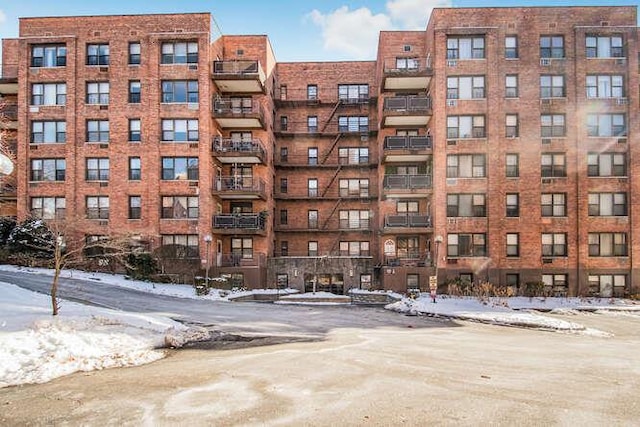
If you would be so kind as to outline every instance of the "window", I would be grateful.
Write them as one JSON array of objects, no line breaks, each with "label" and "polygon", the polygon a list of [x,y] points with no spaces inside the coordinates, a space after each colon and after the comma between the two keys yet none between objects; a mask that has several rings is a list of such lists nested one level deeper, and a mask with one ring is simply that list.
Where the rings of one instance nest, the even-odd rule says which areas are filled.
[{"label": "window", "polygon": [[586,78],[586,94],[587,98],[620,98],[625,96],[624,83],[624,77],[621,75],[588,75]]},{"label": "window", "polygon": [[105,66],[109,65],[109,44],[87,44],[87,65],[96,65]]},{"label": "window", "polygon": [[566,162],[566,155],[559,153],[543,153],[541,156],[541,175],[543,178],[548,177],[567,177]]},{"label": "window", "polygon": [[192,80],[182,81],[176,80],[163,80],[161,84],[162,90],[162,103],[198,103],[199,99],[198,90],[198,80]]},{"label": "window", "polygon": [[317,85],[313,84],[315,85],[307,85],[307,99],[310,100],[317,100],[318,98],[318,89]]},{"label": "window", "polygon": [[166,219],[197,219],[199,216],[199,198],[196,196],[163,196],[162,201],[161,218]]},{"label": "window", "polygon": [[281,131],[287,131],[288,129],[288,117],[286,116],[281,116],[280,119],[280,127]]},{"label": "window", "polygon": [[162,180],[198,180],[199,171],[198,158],[196,157],[162,157]]},{"label": "window", "polygon": [[622,35],[606,36],[587,35],[586,40],[586,58],[620,58],[625,56],[623,44],[623,39]]},{"label": "window", "polygon": [[396,241],[396,248],[397,256],[401,258],[419,258],[420,254],[419,237],[412,236],[402,237],[404,236],[399,236]]},{"label": "window", "polygon": [[518,40],[517,36],[513,35],[514,36],[505,36],[505,58],[510,59],[518,59]]},{"label": "window", "polygon": [[288,191],[288,179],[286,178],[281,178],[280,181],[280,192],[284,194],[286,194]]},{"label": "window", "polygon": [[318,180],[314,178],[310,179],[308,179],[308,196],[311,197],[317,197],[318,195]]},{"label": "window", "polygon": [[141,103],[141,85],[140,81],[135,80],[137,81],[130,81],[129,84],[129,88],[128,99],[129,103]]},{"label": "window", "polygon": [[86,158],[86,173],[85,177],[87,181],[109,181],[109,158]]},{"label": "window", "polygon": [[566,244],[567,237],[566,233],[542,233],[541,237],[542,247],[542,256],[545,257],[567,256],[567,242]]},{"label": "window", "polygon": [[313,229],[317,229],[318,227],[318,211],[316,210],[308,210],[308,228]]},{"label": "window", "polygon": [[485,194],[447,194],[447,217],[486,217],[486,199]]},{"label": "window", "polygon": [[505,75],[505,98],[518,98],[519,94],[518,87],[518,75]]},{"label": "window", "polygon": [[588,212],[589,216],[627,216],[627,200],[626,193],[589,193],[588,198]]},{"label": "window", "polygon": [[506,276],[506,286],[518,288],[520,284],[520,278],[518,273],[507,273]]},{"label": "window", "polygon": [[30,143],[66,143],[66,122],[62,121],[35,121],[31,123],[31,128]]},{"label": "window", "polygon": [[137,142],[141,141],[141,120],[139,119],[129,119],[129,125],[128,140],[131,142]]},{"label": "window", "polygon": [[505,198],[506,202],[506,217],[519,217],[519,193],[508,193]]},{"label": "window", "polygon": [[177,259],[182,259],[199,258],[199,239],[197,234],[175,234],[171,235],[162,235],[162,247],[161,249],[163,257]]},{"label": "window", "polygon": [[419,205],[418,201],[413,201],[399,200],[396,204],[396,212],[399,214],[414,214],[419,212]]},{"label": "window", "polygon": [[86,125],[86,138],[87,142],[109,142],[109,120],[87,120]]},{"label": "window", "polygon": [[66,163],[65,159],[31,159],[31,172],[30,181],[64,181],[66,172]]},{"label": "window", "polygon": [[519,177],[519,154],[506,154],[505,159],[506,164],[505,175],[507,177]]},{"label": "window", "polygon": [[540,58],[565,58],[564,47],[564,36],[540,36]]},{"label": "window", "polygon": [[281,147],[280,150],[280,161],[283,163],[287,163],[288,161],[288,147]]},{"label": "window", "polygon": [[566,193],[541,193],[541,213],[542,217],[563,217],[567,216],[567,210]]},{"label": "window", "polygon": [[276,276],[276,280],[277,288],[280,289],[287,289],[288,287],[288,274],[277,274]]},{"label": "window", "polygon": [[65,105],[66,103],[66,83],[49,83],[45,84],[41,83],[35,83],[31,85],[32,90],[31,105],[36,106]]},{"label": "window", "polygon": [[287,225],[288,223],[288,210],[284,209],[280,209],[280,224],[283,225]]},{"label": "window", "polygon": [[372,282],[372,275],[370,274],[361,274],[360,277],[360,289],[370,289]]},{"label": "window", "polygon": [[563,137],[566,135],[565,116],[564,114],[546,114],[541,116],[541,135],[543,138],[558,137]]},{"label": "window", "polygon": [[625,114],[587,114],[587,130],[588,136],[604,137],[619,136],[626,136],[627,132],[626,127],[626,118]]},{"label": "window", "polygon": [[369,179],[339,179],[339,191],[340,197],[369,197]]},{"label": "window", "polygon": [[52,219],[62,219],[65,217],[66,203],[65,197],[31,197],[31,214],[35,217],[49,220]]},{"label": "window", "polygon": [[369,148],[360,148],[355,147],[351,148],[338,148],[339,164],[365,164],[369,162]]},{"label": "window", "polygon": [[317,132],[318,130],[318,121],[317,116],[308,116],[307,119],[307,124],[308,132]]},{"label": "window", "polygon": [[244,259],[253,259],[253,242],[252,238],[232,238],[231,241],[232,254],[240,257]]},{"label": "window", "polygon": [[199,123],[198,119],[162,119],[162,141],[169,142],[184,142],[199,141]]},{"label": "window", "polygon": [[619,176],[621,177],[627,176],[626,159],[626,153],[589,153],[587,156],[588,170],[587,168],[588,176],[594,177]]},{"label": "window", "polygon": [[161,49],[161,64],[185,64],[187,63],[194,64],[198,62],[198,42],[163,42]]},{"label": "window", "polygon": [[341,100],[345,100],[348,102],[356,102],[364,100],[368,100],[369,96],[369,88],[368,84],[338,84],[338,98]]},{"label": "window", "polygon": [[568,284],[568,274],[543,274],[541,277],[541,281],[544,283],[545,287],[550,289],[554,291],[554,294],[558,293],[560,295],[566,295],[566,291]]},{"label": "window", "polygon": [[449,257],[482,257],[486,256],[486,234],[482,233],[475,233],[471,234],[447,234],[447,253]]},{"label": "window", "polygon": [[481,59],[485,58],[485,41],[484,36],[458,37],[453,36],[449,36],[447,39],[447,59]]},{"label": "window", "polygon": [[338,119],[338,132],[367,132],[369,129],[369,125],[368,127],[369,120],[368,116],[340,116]]},{"label": "window", "polygon": [[281,246],[280,244],[281,250],[281,256],[288,256],[288,241],[281,241]]},{"label": "window", "polygon": [[600,275],[588,275],[588,281],[591,295],[599,295],[603,297],[608,297],[615,296],[619,297],[624,295],[627,284],[627,275],[609,274],[604,274]]},{"label": "window", "polygon": [[140,157],[129,157],[129,168],[128,179],[130,180],[134,180],[136,181],[141,180],[141,161]]},{"label": "window", "polygon": [[517,137],[519,136],[518,115],[516,114],[507,114],[505,117],[505,136],[509,138]]},{"label": "window", "polygon": [[316,241],[309,241],[308,244],[308,256],[318,256],[318,242]]},{"label": "window", "polygon": [[67,50],[65,45],[33,45],[31,48],[31,67],[62,67],[66,66],[66,60]]},{"label": "window", "polygon": [[313,148],[308,148],[308,164],[311,165],[317,165],[318,163],[318,148],[316,147],[311,147]]},{"label": "window", "polygon": [[486,136],[485,131],[485,116],[481,115],[475,116],[447,116],[447,139],[470,138],[483,138]]},{"label": "window", "polygon": [[86,86],[86,103],[94,105],[105,105],[109,104],[109,82],[88,82]]},{"label": "window", "polygon": [[519,233],[506,233],[506,257],[519,257]]},{"label": "window", "polygon": [[88,219],[109,219],[109,196],[86,196],[86,211]]},{"label": "window", "polygon": [[396,69],[399,70],[408,70],[406,71],[418,70],[420,62],[418,58],[406,57],[396,57]]},{"label": "window", "polygon": [[546,98],[565,97],[566,95],[565,91],[564,76],[562,75],[540,75],[540,98]]},{"label": "window", "polygon": [[485,98],[485,76],[470,76],[466,77],[447,77],[447,99],[478,99]]},{"label": "window", "polygon": [[340,229],[368,229],[370,225],[369,218],[369,210],[340,210],[339,213]]},{"label": "window", "polygon": [[287,85],[280,85],[280,100],[287,100]]},{"label": "window", "polygon": [[97,257],[104,256],[108,251],[108,245],[109,237],[102,235],[85,235],[85,246],[82,252],[87,257]]},{"label": "window", "polygon": [[628,256],[627,245],[627,233],[588,233],[589,251],[589,256]]},{"label": "window", "polygon": [[484,154],[471,154],[467,155],[447,155],[447,178],[475,178],[486,177],[486,159]]},{"label": "window", "polygon": [[129,196],[129,214],[128,218],[131,219],[141,219],[141,196]]},{"label": "window", "polygon": [[340,241],[339,246],[340,256],[370,256],[370,243],[367,241]]},{"label": "window", "polygon": [[131,42],[130,44],[129,42],[128,53],[128,64],[131,65],[139,65],[141,62],[141,46],[139,42]]}]

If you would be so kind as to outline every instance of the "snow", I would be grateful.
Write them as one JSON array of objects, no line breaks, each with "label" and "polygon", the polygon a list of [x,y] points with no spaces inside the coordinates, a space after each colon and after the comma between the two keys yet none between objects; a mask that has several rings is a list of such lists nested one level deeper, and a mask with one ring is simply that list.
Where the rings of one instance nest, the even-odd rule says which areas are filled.
[{"label": "snow", "polygon": [[51,301],[49,296],[32,292],[10,284],[0,282],[1,297],[0,302],[0,387],[29,383],[41,383],[75,372],[138,365],[164,358],[165,352],[158,349],[169,345],[178,346],[187,340],[201,338],[204,331],[189,329],[165,316],[115,311],[66,301],[62,301],[61,315],[55,317],[51,316]]}]

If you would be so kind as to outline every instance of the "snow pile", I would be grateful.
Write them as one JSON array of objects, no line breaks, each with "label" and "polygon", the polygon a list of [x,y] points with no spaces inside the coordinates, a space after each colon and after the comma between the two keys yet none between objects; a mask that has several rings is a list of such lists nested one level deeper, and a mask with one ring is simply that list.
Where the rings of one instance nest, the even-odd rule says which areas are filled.
[{"label": "snow pile", "polygon": [[[415,300],[406,298],[398,302],[387,305],[387,309],[399,312],[416,315],[420,314],[481,322],[509,326],[523,327],[572,333],[578,333],[596,336],[612,336],[605,332],[589,329],[580,324],[542,315],[537,313],[516,311],[511,308],[512,299],[494,298],[482,301],[472,297],[437,297],[437,303],[433,303],[429,296],[422,296]],[[541,300],[536,302],[536,307],[549,311],[565,304],[559,302],[554,298],[546,298],[547,305]],[[567,308],[559,307],[564,310]]]},{"label": "snow pile", "polygon": [[29,383],[40,383],[75,372],[145,364],[164,357],[164,351],[157,349],[167,345],[182,345],[186,340],[203,336],[203,331],[194,331],[164,316],[121,312],[64,301],[59,316],[53,317],[50,313],[50,297],[22,289],[16,286],[0,282],[2,297],[0,301],[0,387]]}]

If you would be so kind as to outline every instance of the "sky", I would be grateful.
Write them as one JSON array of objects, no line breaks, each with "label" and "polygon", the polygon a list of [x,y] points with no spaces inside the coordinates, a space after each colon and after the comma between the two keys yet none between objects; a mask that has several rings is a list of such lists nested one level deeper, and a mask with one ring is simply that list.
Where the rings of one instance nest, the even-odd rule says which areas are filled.
[{"label": "sky", "polygon": [[625,5],[638,6],[640,0],[441,0],[276,0],[272,1],[258,0],[183,0],[179,1],[171,0],[112,0],[104,2],[89,2],[84,0],[48,1],[36,0],[0,0],[0,38],[18,37],[18,17],[120,14],[211,12],[222,34],[267,34],[273,46],[277,60],[281,62],[296,61],[364,60],[374,59],[379,30],[424,30],[431,10],[435,7],[541,6],[604,6]]}]

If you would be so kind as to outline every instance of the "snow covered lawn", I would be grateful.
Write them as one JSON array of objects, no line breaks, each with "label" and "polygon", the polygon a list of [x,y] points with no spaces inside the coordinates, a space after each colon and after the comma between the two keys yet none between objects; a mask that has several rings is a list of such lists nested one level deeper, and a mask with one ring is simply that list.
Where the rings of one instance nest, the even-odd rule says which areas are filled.
[{"label": "snow covered lawn", "polygon": [[190,329],[160,314],[155,315],[121,312],[61,300],[61,314],[55,318],[51,316],[50,297],[29,291],[0,281],[0,387],[29,383],[41,383],[78,371],[87,371],[114,367],[133,366],[151,362],[164,357],[164,351],[158,349],[170,345],[181,345],[186,339],[203,337],[207,332]]}]

